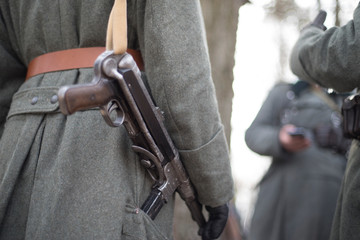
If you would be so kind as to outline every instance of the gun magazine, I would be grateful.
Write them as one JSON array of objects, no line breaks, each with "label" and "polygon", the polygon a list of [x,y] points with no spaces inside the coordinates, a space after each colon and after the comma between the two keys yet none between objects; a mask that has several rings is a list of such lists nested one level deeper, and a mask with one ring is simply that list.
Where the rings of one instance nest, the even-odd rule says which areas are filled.
[{"label": "gun magazine", "polygon": [[148,197],[141,207],[142,210],[148,215],[149,215],[152,220],[154,220],[161,209],[164,206],[165,202],[165,201],[162,196],[162,192],[155,188],[156,189],[153,189]]}]

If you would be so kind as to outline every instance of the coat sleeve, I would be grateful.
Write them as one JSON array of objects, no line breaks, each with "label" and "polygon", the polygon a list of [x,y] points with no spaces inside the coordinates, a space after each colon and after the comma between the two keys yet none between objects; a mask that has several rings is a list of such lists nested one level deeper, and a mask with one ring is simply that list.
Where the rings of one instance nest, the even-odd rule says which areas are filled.
[{"label": "coat sleeve", "polygon": [[0,58],[0,136],[1,138],[4,127],[7,115],[9,110],[13,95],[18,89],[25,79],[26,71],[26,67],[20,62],[12,48],[11,43],[9,39],[8,27],[4,21],[3,15],[0,8]]},{"label": "coat sleeve", "polygon": [[274,157],[274,159],[281,158],[284,154],[288,154],[282,148],[278,137],[281,126],[280,116],[283,109],[286,104],[289,100],[286,97],[286,93],[289,89],[288,84],[277,84],[270,92],[264,102],[259,111],[257,115],[250,126],[246,131],[245,136],[245,141],[248,147],[253,151],[261,155]]},{"label": "coat sleeve", "polygon": [[179,0],[161,1],[146,1],[145,12],[140,14],[145,17],[143,22],[139,21],[138,31],[139,43],[144,60],[147,78],[155,101],[165,114],[165,123],[175,144],[179,150],[181,158],[198,193],[200,202],[205,205],[214,206],[226,203],[233,197],[233,186],[228,149],[224,134],[224,130],[219,115],[213,82],[211,76],[210,65],[199,1],[189,0]]},{"label": "coat sleeve", "polygon": [[308,27],[301,32],[300,36],[293,49],[290,59],[290,66],[293,72],[302,79],[308,81],[320,84],[325,87],[332,88],[340,92],[350,91],[360,86],[360,70],[359,66],[360,46],[360,7],[358,6],[354,12],[353,19],[345,25],[341,27],[334,27],[327,30],[323,31],[315,27]]}]

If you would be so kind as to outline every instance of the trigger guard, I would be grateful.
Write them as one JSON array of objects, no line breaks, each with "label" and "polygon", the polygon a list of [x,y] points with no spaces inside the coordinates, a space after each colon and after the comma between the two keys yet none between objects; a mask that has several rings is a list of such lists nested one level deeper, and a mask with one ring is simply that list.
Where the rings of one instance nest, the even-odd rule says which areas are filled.
[{"label": "trigger guard", "polygon": [[146,149],[142,147],[134,145],[133,144],[132,149],[134,152],[142,154],[148,157],[152,162],[155,166],[157,170],[158,174],[158,179],[157,179],[149,172],[151,176],[153,179],[154,180],[161,184],[164,182],[165,178],[165,176],[162,170],[163,169],[161,163],[156,156]]},{"label": "trigger guard", "polygon": [[[103,106],[100,107],[100,111],[103,117],[107,124],[113,127],[118,127],[122,125],[124,121],[125,117],[125,114],[121,106],[118,102],[117,100],[112,100],[107,104]],[[115,119],[111,117],[111,115],[115,110],[116,115]]]}]

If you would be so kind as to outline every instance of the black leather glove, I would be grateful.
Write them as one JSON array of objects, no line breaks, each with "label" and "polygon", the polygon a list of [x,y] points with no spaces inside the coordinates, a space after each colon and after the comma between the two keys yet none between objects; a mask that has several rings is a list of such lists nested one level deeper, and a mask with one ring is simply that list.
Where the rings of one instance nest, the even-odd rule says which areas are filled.
[{"label": "black leather glove", "polygon": [[209,213],[209,219],[203,229],[202,236],[202,240],[210,240],[218,238],[222,232],[226,224],[228,218],[229,210],[228,204],[226,204],[213,208],[208,206],[204,206]]},{"label": "black leather glove", "polygon": [[312,22],[306,26],[305,27],[304,29],[310,27],[310,26],[314,26],[321,29],[325,31],[327,29],[325,25],[324,26],[325,19],[326,21],[327,12],[322,10],[320,10],[318,14]]}]

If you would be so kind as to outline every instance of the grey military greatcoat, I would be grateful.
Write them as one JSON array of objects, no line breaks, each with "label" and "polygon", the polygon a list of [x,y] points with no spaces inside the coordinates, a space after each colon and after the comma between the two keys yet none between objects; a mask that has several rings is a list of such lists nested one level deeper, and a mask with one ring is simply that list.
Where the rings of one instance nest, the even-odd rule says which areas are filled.
[{"label": "grey military greatcoat", "polygon": [[[344,155],[335,152],[331,149],[320,147],[314,138],[313,131],[317,126],[332,124],[332,120],[338,113],[333,109],[309,88],[301,91],[296,98],[290,84],[278,83],[270,92],[256,117],[246,132],[245,139],[248,147],[258,154],[272,157],[272,161],[269,169],[259,184],[259,191],[250,229],[249,240],[328,240],[341,182],[345,168],[346,160]],[[281,146],[278,136],[281,128],[284,124],[292,124],[296,126],[306,128],[307,136],[311,141],[311,146],[297,153],[290,153]]]},{"label": "grey military greatcoat", "polygon": [[[325,32],[315,27],[310,27],[304,30],[293,49],[290,63],[293,72],[305,80],[319,83],[324,86],[329,87],[341,92],[353,90],[360,87],[360,70],[359,66],[360,58],[360,6],[358,5],[354,12],[352,20],[342,27],[332,27],[325,31]],[[360,189],[360,141],[354,140],[351,147],[346,171],[342,186],[341,193],[337,207],[331,238],[333,240],[338,239],[345,240],[360,239]]]},{"label": "grey military greatcoat", "polygon": [[[123,127],[111,129],[103,120],[98,110],[82,111],[67,117],[61,114],[57,103],[50,100],[61,85],[91,82],[93,75],[93,69],[78,69],[37,75],[24,82],[27,66],[34,57],[50,52],[67,49],[97,46],[104,46],[107,22],[113,1],[78,0],[64,1],[51,1],[5,0],[0,2],[0,196],[0,239],[172,239],[173,200],[169,201],[154,221],[138,209],[150,193],[152,181],[141,165],[137,156],[131,149],[131,144]],[[219,116],[212,82],[199,2],[195,0],[169,1],[128,1],[128,48],[141,50],[144,61],[148,83],[156,103],[164,112],[166,125],[195,186],[202,204],[212,206],[224,204],[232,198],[232,180],[228,152],[223,129]]]}]

